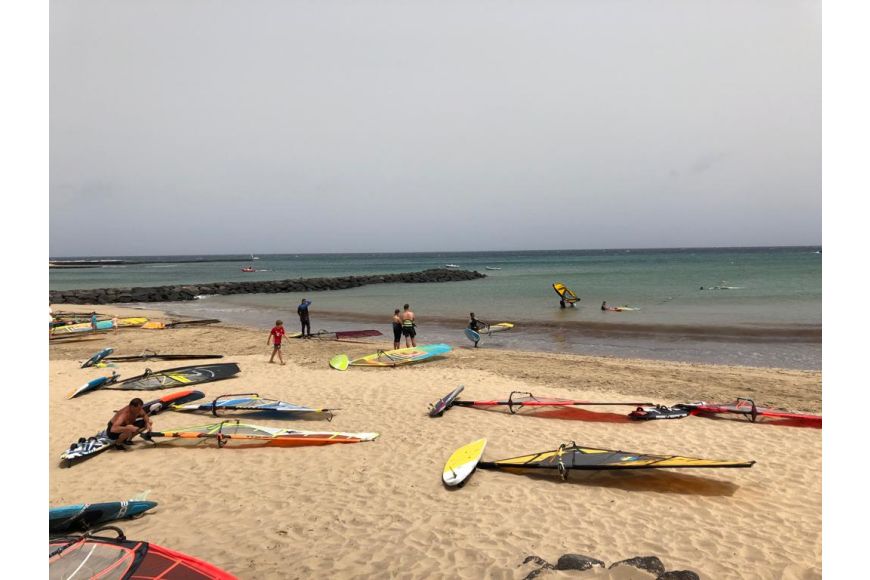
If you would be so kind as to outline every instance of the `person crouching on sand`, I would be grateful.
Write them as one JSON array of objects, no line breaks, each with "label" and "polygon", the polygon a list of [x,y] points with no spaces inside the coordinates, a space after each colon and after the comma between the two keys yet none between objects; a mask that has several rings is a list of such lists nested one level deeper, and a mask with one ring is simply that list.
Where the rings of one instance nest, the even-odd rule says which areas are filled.
[{"label": "person crouching on sand", "polygon": [[392,323],[394,339],[394,349],[398,349],[400,348],[402,333],[403,335],[403,327],[402,320],[399,309],[395,309],[394,314],[392,319]]},{"label": "person crouching on sand", "polygon": [[402,333],[405,337],[406,347],[416,347],[416,343],[415,339],[416,333],[415,326],[416,328],[415,314],[410,309],[409,304],[404,304],[404,311],[401,316],[402,322]]},{"label": "person crouching on sand", "polygon": [[281,352],[282,339],[285,335],[285,331],[282,320],[276,320],[275,325],[271,330],[268,338],[267,339],[267,346],[271,342],[273,345],[273,349],[272,354],[268,362],[273,364],[275,355],[277,354],[281,365],[285,365]]},{"label": "person crouching on sand", "polygon": [[114,442],[115,449],[122,450],[126,450],[125,445],[132,445],[132,438],[138,433],[144,430],[151,431],[152,427],[150,419],[144,408],[143,401],[139,398],[133,398],[128,405],[116,412],[108,424],[106,431],[108,438]]}]

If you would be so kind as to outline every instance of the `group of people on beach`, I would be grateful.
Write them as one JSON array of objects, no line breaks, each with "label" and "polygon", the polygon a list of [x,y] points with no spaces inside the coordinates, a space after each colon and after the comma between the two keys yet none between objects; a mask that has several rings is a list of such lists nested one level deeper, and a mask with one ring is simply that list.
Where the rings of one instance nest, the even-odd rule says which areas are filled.
[{"label": "group of people on beach", "polygon": [[[408,304],[404,304],[403,310],[395,309],[392,320],[393,335],[394,339],[393,344],[394,349],[399,349],[401,345],[401,340],[404,335],[406,348],[416,347],[416,322],[415,315]],[[276,354],[281,365],[285,364],[281,353],[282,341],[286,333],[282,320],[276,320],[275,325],[271,330],[266,344],[274,347],[268,363],[273,363]],[[297,310],[301,325],[301,338],[311,338],[311,332],[309,308],[311,301],[303,298]],[[471,312],[468,328],[476,332],[490,325],[475,317],[475,313]],[[561,298],[560,307],[565,309],[566,301]],[[608,310],[606,302],[602,302],[601,310]],[[569,306],[574,307],[573,302]]]},{"label": "group of people on beach", "polygon": [[[404,310],[395,309],[392,321],[394,337],[394,349],[400,348],[401,338],[405,336],[405,347],[416,347],[416,318],[408,303],[403,305]],[[273,364],[276,354],[281,365],[285,364],[281,352],[282,342],[286,332],[283,325],[283,321],[279,319],[271,330],[266,345],[272,344],[273,350],[269,362]],[[301,338],[311,338],[311,332],[309,308],[311,301],[303,298],[297,310],[301,325]]]}]

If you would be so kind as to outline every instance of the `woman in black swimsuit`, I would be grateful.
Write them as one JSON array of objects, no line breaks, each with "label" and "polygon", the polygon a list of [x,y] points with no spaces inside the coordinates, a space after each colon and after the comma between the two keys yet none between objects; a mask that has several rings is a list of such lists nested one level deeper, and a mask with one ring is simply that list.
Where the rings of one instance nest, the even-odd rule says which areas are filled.
[{"label": "woman in black swimsuit", "polygon": [[402,332],[402,322],[399,309],[395,309],[394,314],[392,321],[392,325],[394,337],[394,349],[399,349],[401,340]]}]

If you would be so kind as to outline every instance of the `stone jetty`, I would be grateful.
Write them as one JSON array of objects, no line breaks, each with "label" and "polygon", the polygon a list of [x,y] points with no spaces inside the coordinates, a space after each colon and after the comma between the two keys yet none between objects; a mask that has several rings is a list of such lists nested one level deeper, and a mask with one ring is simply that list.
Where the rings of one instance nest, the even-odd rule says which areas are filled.
[{"label": "stone jetty", "polygon": [[99,304],[165,302],[195,300],[198,296],[265,293],[314,292],[330,290],[339,290],[373,284],[394,283],[429,283],[463,281],[487,277],[476,271],[445,269],[429,269],[418,272],[340,277],[231,282],[145,287],[56,290],[49,291],[49,301],[53,304]]}]

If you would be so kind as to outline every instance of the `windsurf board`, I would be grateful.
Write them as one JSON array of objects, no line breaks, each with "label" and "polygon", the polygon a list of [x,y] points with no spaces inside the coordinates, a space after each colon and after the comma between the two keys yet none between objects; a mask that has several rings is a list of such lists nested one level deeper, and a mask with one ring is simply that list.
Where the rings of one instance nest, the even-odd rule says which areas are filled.
[{"label": "windsurf board", "polygon": [[482,438],[457,449],[450,457],[444,467],[442,475],[442,479],[445,485],[449,487],[454,487],[463,483],[471,474],[475,469],[481,458],[486,446],[487,440]]}]

